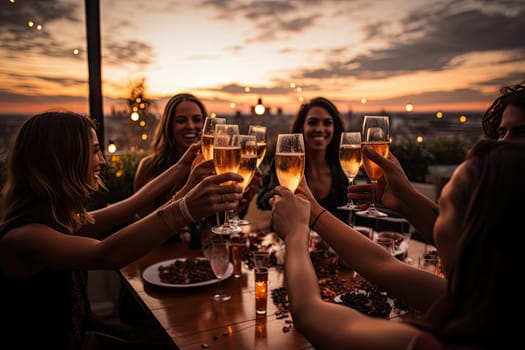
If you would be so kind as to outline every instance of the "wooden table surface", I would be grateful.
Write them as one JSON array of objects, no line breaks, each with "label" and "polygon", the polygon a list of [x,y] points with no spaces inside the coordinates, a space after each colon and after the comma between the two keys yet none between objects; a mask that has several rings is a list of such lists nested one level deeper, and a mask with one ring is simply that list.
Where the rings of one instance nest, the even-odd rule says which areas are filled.
[{"label": "wooden table surface", "polygon": [[[257,318],[255,312],[254,272],[244,264],[241,278],[230,277],[222,282],[222,290],[232,295],[231,300],[220,302],[213,300],[212,295],[217,291],[217,284],[190,288],[169,288],[152,285],[142,279],[142,271],[154,263],[170,259],[202,256],[201,249],[189,250],[186,243],[182,242],[163,246],[121,269],[120,273],[125,283],[145,306],[151,312],[180,349],[199,349],[206,348],[206,344],[212,349],[307,349],[312,347],[308,341],[291,326],[289,332],[283,329],[290,326],[291,316],[280,318],[275,314],[279,310],[272,300],[270,291],[284,286],[282,266],[272,267],[269,271],[269,291],[266,317]],[[418,257],[423,253],[426,245],[413,239],[410,243],[409,255],[417,266]],[[349,270],[338,270],[338,277],[349,278],[354,272]]]}]

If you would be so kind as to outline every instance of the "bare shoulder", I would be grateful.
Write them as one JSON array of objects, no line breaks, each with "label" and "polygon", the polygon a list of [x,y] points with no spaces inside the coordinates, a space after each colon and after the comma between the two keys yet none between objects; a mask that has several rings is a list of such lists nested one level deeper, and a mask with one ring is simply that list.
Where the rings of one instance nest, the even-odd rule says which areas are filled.
[{"label": "bare shoulder", "polygon": [[151,154],[140,159],[139,163],[138,164],[137,171],[141,169],[148,169],[152,166],[153,162],[153,155]]},{"label": "bare shoulder", "polygon": [[152,178],[153,166],[153,155],[149,155],[142,158],[139,162],[136,170],[134,182],[134,187],[135,191],[141,188],[147,182]]},{"label": "bare shoulder", "polygon": [[62,234],[57,231],[46,225],[38,223],[32,223],[30,224],[24,225],[14,228],[6,233],[1,242],[7,245],[13,244],[17,244],[27,239],[36,240],[45,239],[51,235],[58,234]]}]

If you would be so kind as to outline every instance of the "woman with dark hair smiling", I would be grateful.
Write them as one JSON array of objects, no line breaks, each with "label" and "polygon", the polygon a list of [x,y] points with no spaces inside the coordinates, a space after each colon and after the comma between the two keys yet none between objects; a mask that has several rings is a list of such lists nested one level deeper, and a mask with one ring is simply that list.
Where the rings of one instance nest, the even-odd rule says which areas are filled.
[{"label": "woman with dark hair smiling", "polygon": [[[337,209],[337,207],[345,205],[347,201],[346,195],[348,180],[340,164],[339,157],[339,150],[340,136],[344,129],[340,113],[335,105],[329,100],[323,97],[317,97],[304,104],[300,108],[292,124],[291,133],[303,133],[305,144],[305,177],[316,199],[329,211],[346,223],[348,219],[348,211]],[[275,163],[273,163],[270,171],[263,180],[263,188],[259,194],[257,200],[259,209],[270,210],[269,200],[273,195],[274,186],[279,185],[275,170]]]}]

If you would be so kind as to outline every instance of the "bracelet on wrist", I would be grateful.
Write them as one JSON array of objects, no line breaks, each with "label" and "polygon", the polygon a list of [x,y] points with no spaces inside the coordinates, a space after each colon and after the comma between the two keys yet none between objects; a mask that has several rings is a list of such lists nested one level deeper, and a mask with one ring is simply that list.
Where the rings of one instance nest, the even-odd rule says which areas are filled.
[{"label": "bracelet on wrist", "polygon": [[310,226],[310,230],[313,230],[315,225],[321,216],[322,214],[326,212],[326,209],[323,209],[315,218]]},{"label": "bracelet on wrist", "polygon": [[165,225],[166,226],[171,230],[169,231],[175,232],[176,230],[175,228],[170,225],[164,216],[165,210],[162,208],[158,210],[157,209],[156,214],[161,220]]},{"label": "bracelet on wrist", "polygon": [[179,202],[179,206],[181,213],[185,218],[186,219],[194,223],[198,221],[194,219],[189,210],[186,201],[186,196],[184,196]]}]

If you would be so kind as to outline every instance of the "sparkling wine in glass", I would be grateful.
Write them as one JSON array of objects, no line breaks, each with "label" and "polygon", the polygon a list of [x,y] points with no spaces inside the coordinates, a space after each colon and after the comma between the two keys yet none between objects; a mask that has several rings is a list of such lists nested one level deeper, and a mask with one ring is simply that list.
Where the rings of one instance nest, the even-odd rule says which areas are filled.
[{"label": "sparkling wine in glass", "polygon": [[249,125],[248,135],[253,135],[256,137],[257,145],[257,169],[261,164],[267,151],[267,127],[259,125]]},{"label": "sparkling wine in glass", "polygon": [[[343,132],[341,135],[339,150],[339,159],[342,168],[349,181],[349,185],[353,185],[354,180],[358,173],[361,165],[362,156],[361,155],[361,132]],[[358,210],[359,206],[349,199],[346,205],[338,207],[338,209],[347,210]]]},{"label": "sparkling wine in glass", "polygon": [[[258,156],[258,144],[255,136],[251,135],[239,135],[239,139],[241,150],[241,159],[238,174],[243,177],[243,181],[239,184],[244,192],[254,177],[257,166]],[[247,225],[250,223],[246,220],[240,219],[238,209],[235,208],[230,222],[234,225]]]},{"label": "sparkling wine in glass", "polygon": [[[389,116],[365,116],[363,122],[363,146],[369,146],[382,156],[386,158],[389,152],[390,137]],[[363,164],[366,172],[372,184],[377,184],[378,179],[383,175],[383,170],[375,163],[363,155]],[[372,217],[384,217],[388,216],[387,214],[378,210],[375,205],[375,192],[367,210],[358,212],[361,215]]]},{"label": "sparkling wine in glass", "polygon": [[276,174],[280,185],[287,187],[290,191],[294,192],[299,184],[304,174],[305,164],[305,151],[303,134],[299,133],[292,134],[279,134],[277,140],[275,156],[275,160]]},{"label": "sparkling wine in glass", "polygon": [[202,131],[201,142],[201,149],[204,159],[208,160],[213,158],[213,147],[215,128],[216,124],[226,124],[226,118],[218,118],[206,117]]},{"label": "sparkling wine in glass", "polygon": [[226,301],[231,299],[231,295],[226,294],[222,292],[221,283],[222,279],[228,268],[230,263],[230,259],[229,244],[226,240],[220,239],[213,239],[210,243],[208,254],[211,267],[214,273],[218,280],[218,284],[217,293],[213,295],[213,299],[217,301]]},{"label": "sparkling wine in glass", "polygon": [[[234,124],[217,124],[215,130],[213,152],[213,158],[215,171],[217,174],[221,174],[231,172],[237,173],[240,167],[241,155],[240,138],[238,125]],[[216,226],[212,227],[212,232],[219,234],[224,234],[229,235],[233,233],[238,233],[242,231],[240,226],[232,224],[231,221],[234,211],[230,209],[225,212],[224,223]],[[229,183],[224,183],[224,185],[229,185]]]}]

